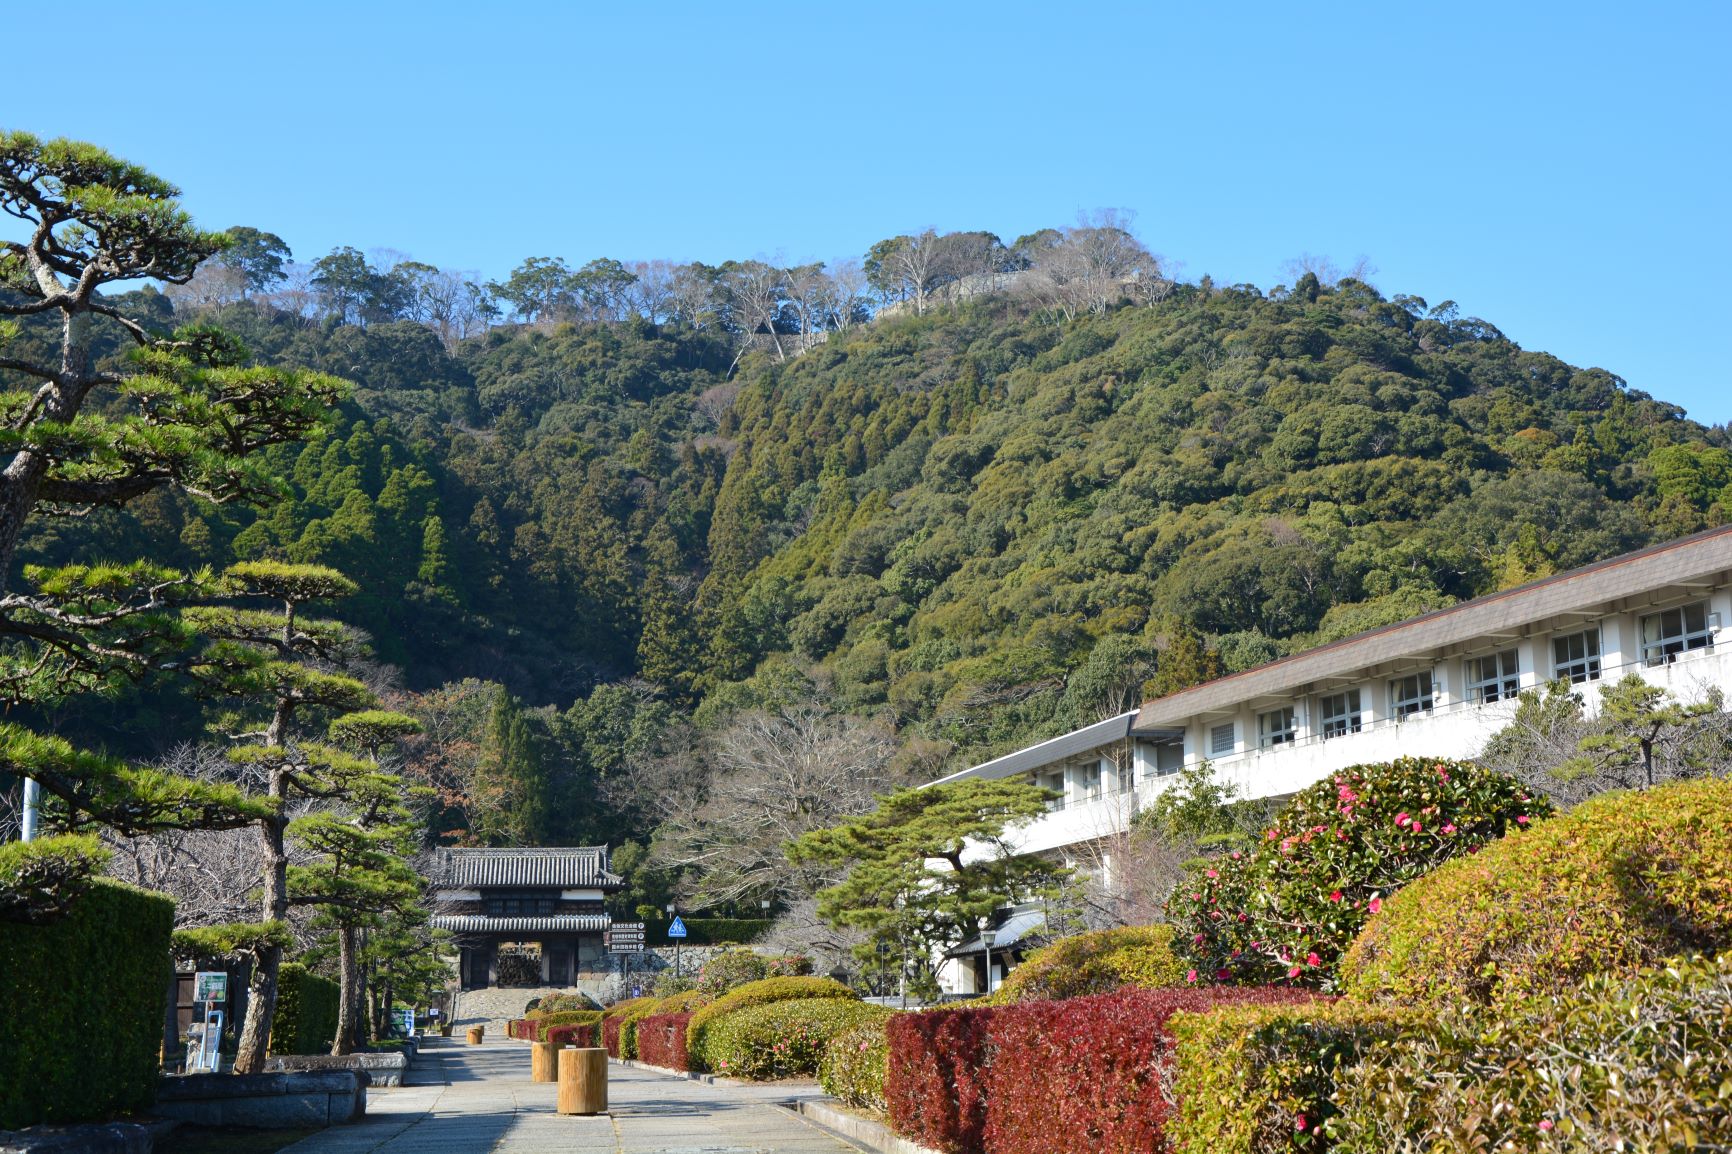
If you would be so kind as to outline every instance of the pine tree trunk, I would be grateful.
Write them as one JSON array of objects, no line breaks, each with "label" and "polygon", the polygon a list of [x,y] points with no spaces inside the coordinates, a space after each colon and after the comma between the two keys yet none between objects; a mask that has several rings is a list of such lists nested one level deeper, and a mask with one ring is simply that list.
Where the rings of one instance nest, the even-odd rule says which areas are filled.
[{"label": "pine tree trunk", "polygon": [[[263,1072],[277,1000],[278,974],[282,959],[281,946],[266,945],[258,952],[249,986],[249,998],[245,1020],[238,1042],[234,1073],[241,1074]],[[288,911],[286,880],[287,857],[284,838],[286,819],[274,816],[260,821],[256,826],[261,844],[263,892],[262,909],[264,920],[280,923],[286,919]],[[282,774],[273,774],[269,795],[281,799],[286,791]]]},{"label": "pine tree trunk", "polygon": [[344,922],[338,929],[339,954],[339,1001],[337,1026],[331,1052],[335,1057],[353,1052],[358,1023],[359,983],[355,927]]}]

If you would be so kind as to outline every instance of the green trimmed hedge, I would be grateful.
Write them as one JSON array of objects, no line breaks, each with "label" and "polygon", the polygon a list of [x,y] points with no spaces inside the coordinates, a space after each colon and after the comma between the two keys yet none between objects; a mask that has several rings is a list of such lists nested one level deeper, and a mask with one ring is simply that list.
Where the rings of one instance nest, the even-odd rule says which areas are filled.
[{"label": "green trimmed hedge", "polygon": [[535,1041],[548,1041],[548,1030],[557,1027],[587,1025],[599,1030],[603,1015],[602,1010],[560,1010],[529,1022]]},{"label": "green trimmed hedge", "polygon": [[881,1006],[835,998],[810,998],[759,1005],[731,1013],[712,1024],[702,1047],[707,1068],[716,1074],[756,1081],[815,1076],[832,1039],[843,1032],[870,1022],[882,1033],[882,1023],[892,1012]]},{"label": "green trimmed hedge", "polygon": [[339,986],[336,982],[317,976],[300,963],[284,963],[279,968],[277,1004],[271,1030],[270,1049],[271,1054],[317,1054],[329,1052],[335,1038],[338,1015]]},{"label": "green trimmed hedge", "polygon": [[852,1106],[882,1114],[888,1110],[884,1087],[887,1072],[888,1052],[884,1017],[866,1021],[842,1031],[830,1039],[818,1068],[818,1079],[823,1091]]},{"label": "green trimmed hedge", "polygon": [[1129,985],[1152,989],[1184,985],[1188,966],[1172,950],[1173,927],[1162,925],[1111,928],[1067,937],[1033,952],[1008,975],[989,1000],[991,1004],[1012,1004],[1024,1000],[1058,999],[1104,993]]},{"label": "green trimmed hedge", "polygon": [[859,995],[845,985],[829,978],[809,977],[781,977],[764,979],[741,986],[697,1010],[686,1029],[686,1041],[689,1053],[701,1064],[708,1060],[706,1042],[713,1024],[725,1016],[752,1007],[776,1002],[815,998],[858,1000]]},{"label": "green trimmed hedge", "polygon": [[1713,963],[1699,958],[1631,978],[1597,977],[1561,998],[1535,998],[1497,1021],[1482,1013],[1442,1017],[1434,1027],[1371,1049],[1356,1065],[1342,1070],[1336,1092],[1339,1114],[1327,1124],[1335,1154],[1385,1154],[1389,1151],[1544,1151],[1548,1154],[1599,1154],[1604,1151],[1703,1151],[1732,1149],[1732,955]]},{"label": "green trimmed hedge", "polygon": [[1566,995],[1592,974],[1631,975],[1676,956],[1732,950],[1732,779],[1707,779],[1601,796],[1519,835],[1492,842],[1475,855],[1457,858],[1399,891],[1366,925],[1342,961],[1343,992],[1353,996],[1442,1009],[1465,1002],[1499,1006],[1534,996]]},{"label": "green trimmed hedge", "polygon": [[71,903],[65,916],[42,924],[0,923],[0,1129],[14,1129],[39,1123],[89,1121],[148,1107],[154,1099],[168,988],[173,972],[169,948],[175,906],[167,896],[99,879]]},{"label": "green trimmed hedge", "polygon": [[1283,1154],[1327,1150],[1322,1128],[1336,1112],[1332,1099],[1340,1070],[1358,1060],[1370,1047],[1424,1027],[1424,1019],[1414,1013],[1342,1002],[1318,1002],[1299,1006],[1226,1006],[1199,1013],[1179,1012],[1169,1020],[1174,1042],[1176,1116],[1166,1128],[1175,1154]]}]

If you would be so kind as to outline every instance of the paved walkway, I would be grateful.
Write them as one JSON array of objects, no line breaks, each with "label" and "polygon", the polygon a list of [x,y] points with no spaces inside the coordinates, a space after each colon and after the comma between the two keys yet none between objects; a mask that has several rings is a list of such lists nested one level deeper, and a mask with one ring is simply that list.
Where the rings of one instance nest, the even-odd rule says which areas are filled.
[{"label": "paved walkway", "polygon": [[842,1154],[859,1149],[823,1132],[793,1113],[772,1104],[817,1093],[810,1086],[715,1086],[610,1063],[610,1114],[591,1117],[561,1116],[555,1112],[555,1085],[531,1082],[528,1044],[514,1041],[490,1041],[479,1047],[434,1041],[420,1054],[404,1088],[370,1088],[366,1121],[334,1127],[286,1148],[281,1154],[552,1154]]}]

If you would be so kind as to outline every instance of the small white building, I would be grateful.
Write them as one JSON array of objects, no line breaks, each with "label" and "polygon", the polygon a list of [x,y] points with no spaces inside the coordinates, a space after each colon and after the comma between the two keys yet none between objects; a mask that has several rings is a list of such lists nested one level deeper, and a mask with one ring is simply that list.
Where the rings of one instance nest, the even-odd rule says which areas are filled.
[{"label": "small white building", "polygon": [[[1125,831],[1135,813],[1163,791],[1180,768],[1204,762],[1246,798],[1285,797],[1349,766],[1415,755],[1470,759],[1513,717],[1519,693],[1565,679],[1577,687],[1590,713],[1599,706],[1598,687],[1633,673],[1688,703],[1732,686],[1732,655],[1722,633],[1732,618],[1732,525],[1618,557],[1347,638],[1145,703],[1141,708],[940,779],[1019,777],[1062,794],[1047,814],[1016,833],[1013,844],[1023,853],[1055,853],[1075,862],[1084,847]],[[945,983],[960,993],[976,989],[978,965],[947,965]]]}]

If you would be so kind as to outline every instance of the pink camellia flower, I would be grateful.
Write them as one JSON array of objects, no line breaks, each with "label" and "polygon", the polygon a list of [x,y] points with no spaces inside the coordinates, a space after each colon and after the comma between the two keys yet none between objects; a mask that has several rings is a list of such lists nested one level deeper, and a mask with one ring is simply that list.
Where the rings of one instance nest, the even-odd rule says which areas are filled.
[{"label": "pink camellia flower", "polygon": [[1423,832],[1423,825],[1416,821],[1411,824],[1411,832],[1417,834]]},{"label": "pink camellia flower", "polygon": [[1241,853],[1238,851],[1233,851],[1230,855],[1231,860],[1241,860]]},{"label": "pink camellia flower", "polygon": [[1396,815],[1395,822],[1398,828],[1404,828],[1409,825],[1412,819],[1408,813],[1404,811]]},{"label": "pink camellia flower", "polygon": [[1307,954],[1306,963],[1309,967],[1315,968],[1321,966],[1322,961],[1319,955],[1314,951]]},{"label": "pink camellia flower", "polygon": [[1248,915],[1242,911],[1237,914],[1237,921],[1244,924],[1248,919]]},{"label": "pink camellia flower", "polygon": [[1215,869],[1208,869],[1206,872],[1206,877],[1213,879],[1220,877],[1218,873]]},{"label": "pink camellia flower", "polygon": [[1554,1124],[1551,1120],[1547,1119],[1540,1122],[1538,1128],[1542,1131],[1549,1131],[1553,1129]]},{"label": "pink camellia flower", "polygon": [[1370,901],[1368,909],[1371,914],[1375,914],[1379,913],[1382,907],[1381,897],[1375,897]]},{"label": "pink camellia flower", "polygon": [[1200,893],[1193,893],[1190,898],[1194,901],[1202,901],[1204,896]]},{"label": "pink camellia flower", "polygon": [[1304,1114],[1299,1114],[1296,1119],[1296,1129],[1302,1132],[1306,1130],[1308,1126],[1308,1120]]},{"label": "pink camellia flower", "polygon": [[1188,983],[1194,983],[1197,981],[1198,973],[1194,968],[1188,971],[1186,979]]},{"label": "pink camellia flower", "polygon": [[1216,980],[1221,981],[1226,981],[1230,975],[1228,969],[1224,968],[1219,968],[1216,973]]},{"label": "pink camellia flower", "polygon": [[1517,824],[1525,826],[1531,821],[1528,815],[1518,815],[1516,819]]},{"label": "pink camellia flower", "polygon": [[1451,835],[1457,832],[1457,827],[1452,823],[1448,823],[1441,828],[1440,833],[1447,835]]},{"label": "pink camellia flower", "polygon": [[1298,966],[1293,966],[1289,971],[1288,976],[1290,979],[1299,977],[1302,972],[1302,968]]},{"label": "pink camellia flower", "polygon": [[1194,935],[1193,941],[1194,945],[1201,946],[1205,939],[1205,935],[1201,933],[1198,933]]},{"label": "pink camellia flower", "polygon": [[1333,903],[1339,903],[1343,900],[1343,896],[1340,890],[1334,890],[1329,896],[1329,901]]}]

